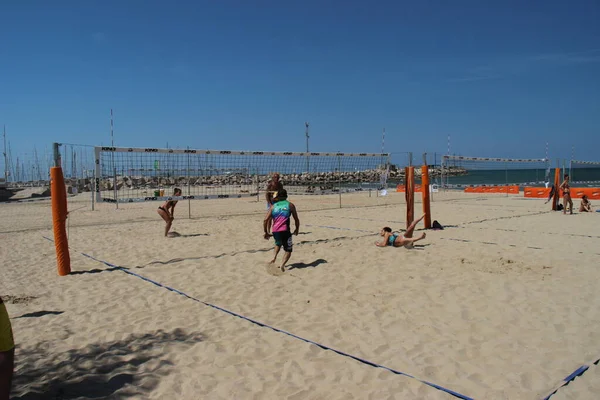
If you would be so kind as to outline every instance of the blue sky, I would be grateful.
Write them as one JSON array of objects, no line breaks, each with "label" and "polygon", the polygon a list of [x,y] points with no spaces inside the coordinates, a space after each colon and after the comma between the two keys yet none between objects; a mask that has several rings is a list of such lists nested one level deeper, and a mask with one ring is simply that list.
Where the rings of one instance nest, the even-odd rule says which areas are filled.
[{"label": "blue sky", "polygon": [[116,146],[208,148],[212,149],[301,151],[305,148],[304,121],[311,121],[311,151],[380,152],[382,130],[386,128],[386,151],[445,152],[450,133],[453,153],[476,156],[543,158],[545,143],[549,142],[551,157],[570,158],[572,144],[577,159],[600,160],[600,3],[594,0],[529,2],[519,1],[302,1],[85,1],[1,1],[2,24],[0,40],[0,124],[6,124],[13,155],[42,149],[54,141],[106,145],[110,143],[110,109],[114,109]]}]

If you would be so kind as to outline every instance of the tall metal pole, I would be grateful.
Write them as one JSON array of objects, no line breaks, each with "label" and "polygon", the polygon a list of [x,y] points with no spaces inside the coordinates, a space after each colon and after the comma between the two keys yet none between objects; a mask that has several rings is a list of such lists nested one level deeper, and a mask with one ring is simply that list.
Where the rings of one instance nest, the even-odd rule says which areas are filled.
[{"label": "tall metal pole", "polygon": [[310,173],[309,164],[309,159],[310,155],[309,150],[309,122],[305,122],[305,126],[306,146],[306,154],[307,152],[306,164],[307,168],[306,166],[307,173]]},{"label": "tall metal pole", "polygon": [[569,174],[571,181],[573,181],[572,172],[572,161],[574,158],[574,146],[572,146],[571,153],[571,157],[569,165]]}]

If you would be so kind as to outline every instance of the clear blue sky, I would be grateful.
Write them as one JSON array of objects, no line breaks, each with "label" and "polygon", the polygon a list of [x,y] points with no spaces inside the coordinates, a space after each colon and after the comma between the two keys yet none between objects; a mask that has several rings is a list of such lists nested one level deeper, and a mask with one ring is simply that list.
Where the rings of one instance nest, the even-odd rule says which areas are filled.
[{"label": "clear blue sky", "polygon": [[535,158],[544,156],[545,141],[550,143],[550,157],[570,158],[572,144],[577,158],[600,161],[600,1],[575,1],[363,1],[153,1],[131,0],[109,1],[7,1],[0,2],[0,124],[6,124],[13,153],[37,151],[54,141],[106,145],[110,143],[110,108],[114,109],[116,146],[161,147],[167,146],[217,149],[302,151],[305,147],[304,120],[311,121],[311,151],[380,152],[382,129],[386,128],[386,151],[445,152],[448,133],[451,137],[453,154]]}]

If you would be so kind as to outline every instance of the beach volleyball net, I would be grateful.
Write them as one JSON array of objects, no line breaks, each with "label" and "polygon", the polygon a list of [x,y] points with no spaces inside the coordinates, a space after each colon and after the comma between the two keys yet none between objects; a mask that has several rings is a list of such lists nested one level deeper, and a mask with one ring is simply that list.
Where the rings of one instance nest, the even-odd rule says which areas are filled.
[{"label": "beach volleyball net", "polygon": [[[389,154],[370,153],[313,152],[309,153],[286,152],[212,150],[102,147],[95,147],[95,194],[97,202],[115,202],[119,203],[173,200],[191,200],[254,197],[260,197],[260,193],[264,192],[272,174],[279,173],[287,193],[299,195],[312,195],[357,192],[385,187],[389,171]],[[182,190],[182,196],[173,196],[175,187]]]},{"label": "beach volleyball net", "polygon": [[511,193],[516,194],[526,186],[543,186],[549,183],[553,178],[551,171],[549,160],[545,159],[516,159],[471,157],[444,155],[441,160],[441,183],[444,190],[457,190],[479,192]]},{"label": "beach volleyball net", "polygon": [[571,182],[572,184],[581,185],[596,185],[600,184],[600,161],[592,161],[570,160],[569,167],[569,171]]}]

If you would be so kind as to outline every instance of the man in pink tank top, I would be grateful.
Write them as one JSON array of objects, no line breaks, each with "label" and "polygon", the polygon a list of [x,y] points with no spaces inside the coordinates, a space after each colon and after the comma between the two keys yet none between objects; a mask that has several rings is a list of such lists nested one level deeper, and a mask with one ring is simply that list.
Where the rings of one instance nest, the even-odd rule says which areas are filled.
[{"label": "man in pink tank top", "polygon": [[[295,205],[287,200],[287,191],[281,188],[278,193],[267,213],[263,222],[264,232],[264,238],[268,239],[273,236],[275,243],[275,253],[271,263],[275,263],[279,252],[282,246],[285,252],[283,262],[280,267],[280,271],[284,272],[286,263],[288,262],[292,252],[293,244],[292,239],[292,234],[290,230],[290,217],[294,217],[295,227],[293,235],[298,235],[300,223],[297,213]],[[268,231],[272,223],[272,234]]]}]

